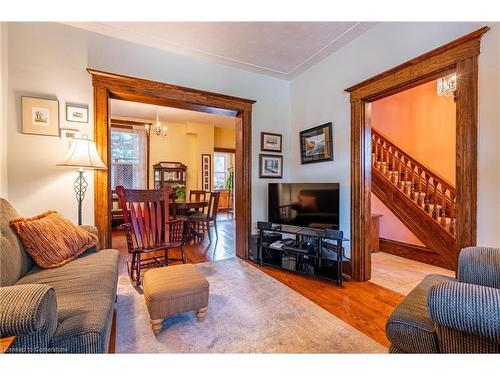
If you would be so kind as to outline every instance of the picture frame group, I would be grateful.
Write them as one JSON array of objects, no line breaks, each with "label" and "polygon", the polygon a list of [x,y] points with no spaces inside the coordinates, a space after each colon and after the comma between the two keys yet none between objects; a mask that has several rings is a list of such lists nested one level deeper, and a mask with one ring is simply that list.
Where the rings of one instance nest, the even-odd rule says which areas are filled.
[{"label": "picture frame group", "polygon": [[66,122],[69,124],[75,124],[75,126],[64,127],[60,126],[59,103],[58,99],[50,99],[37,97],[21,96],[22,128],[22,133],[34,135],[57,136],[65,137],[65,130],[71,130],[73,134],[79,133],[82,129],[79,124],[87,124],[89,118],[87,105],[83,105],[66,103]]},{"label": "picture frame group", "polygon": [[[283,178],[283,155],[263,154],[259,154],[259,178]],[[267,152],[280,153],[282,152],[282,135],[277,133],[261,132],[261,151]]]}]

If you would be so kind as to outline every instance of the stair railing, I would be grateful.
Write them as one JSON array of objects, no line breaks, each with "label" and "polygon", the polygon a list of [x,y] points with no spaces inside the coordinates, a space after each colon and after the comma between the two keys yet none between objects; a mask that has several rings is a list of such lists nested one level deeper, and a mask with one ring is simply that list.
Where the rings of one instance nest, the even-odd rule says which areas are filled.
[{"label": "stair railing", "polygon": [[421,163],[413,157],[390,141],[386,137],[376,130],[372,128],[372,164],[374,170],[381,174],[397,187],[407,198],[413,201],[433,219],[440,223],[441,227],[451,235],[455,237],[456,213],[456,190],[454,186],[444,178]]}]

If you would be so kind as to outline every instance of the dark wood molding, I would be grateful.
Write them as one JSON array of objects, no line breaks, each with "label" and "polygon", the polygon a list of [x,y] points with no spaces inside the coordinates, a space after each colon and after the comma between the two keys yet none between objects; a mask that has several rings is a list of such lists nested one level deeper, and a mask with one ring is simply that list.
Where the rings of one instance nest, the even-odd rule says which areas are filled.
[{"label": "dark wood molding", "polygon": [[[110,157],[109,138],[110,129],[108,125],[111,115],[109,109],[109,98],[116,98],[130,101],[154,104],[236,117],[236,128],[235,179],[237,188],[235,192],[236,244],[236,255],[244,259],[248,259],[248,236],[251,230],[251,116],[253,100],[246,99],[137,78],[99,71],[91,69],[86,69],[92,76],[92,82],[94,89],[94,134],[98,151],[104,163],[109,166]],[[101,247],[111,247],[111,223],[110,210],[111,204],[109,171],[95,171],[95,222],[100,233]]]},{"label": "dark wood molding", "polygon": [[350,93],[351,111],[351,257],[354,280],[363,281],[369,280],[371,276],[371,255],[366,237],[369,227],[371,212],[370,196],[371,192],[371,122],[369,111],[364,111],[371,102],[429,81],[430,78],[453,71],[457,71],[456,114],[457,137],[456,158],[457,210],[455,261],[456,265],[459,248],[476,244],[477,171],[477,58],[480,52],[480,39],[490,28],[484,27],[476,31],[442,46],[346,89]]},{"label": "dark wood molding", "polygon": [[247,99],[180,86],[134,77],[127,76],[91,69],[86,69],[92,76],[92,82],[94,87],[105,87],[111,92],[110,97],[119,99],[145,103],[169,106],[177,108],[186,109],[222,115],[235,116],[241,111],[246,110],[251,110],[254,100]]},{"label": "dark wood molding", "polygon": [[380,251],[417,261],[449,269],[454,270],[448,263],[444,263],[439,255],[426,247],[417,245],[384,238],[380,238],[379,245]]},{"label": "dark wood molding", "polygon": [[214,152],[229,153],[235,154],[236,153],[236,149],[230,148],[228,148],[214,147]]},{"label": "dark wood molding", "polygon": [[[412,59],[405,62],[395,67],[378,74],[344,90],[350,93],[358,91],[363,88],[365,91],[365,97],[367,91],[371,88],[373,83],[377,87],[381,81],[387,78],[394,83],[394,75],[403,73],[407,74],[408,70],[424,63],[429,66],[430,74],[435,74],[444,71],[448,65],[454,65],[458,61],[479,55],[479,42],[481,38],[490,28],[488,27],[483,27],[477,30]],[[404,83],[406,81],[405,77],[400,77]],[[435,69],[434,65],[440,68]]]},{"label": "dark wood molding", "polygon": [[139,126],[152,125],[153,123],[148,121],[144,122],[142,121],[126,120],[118,119],[111,117],[111,121],[110,119],[111,126],[116,127],[122,126],[127,127]]}]

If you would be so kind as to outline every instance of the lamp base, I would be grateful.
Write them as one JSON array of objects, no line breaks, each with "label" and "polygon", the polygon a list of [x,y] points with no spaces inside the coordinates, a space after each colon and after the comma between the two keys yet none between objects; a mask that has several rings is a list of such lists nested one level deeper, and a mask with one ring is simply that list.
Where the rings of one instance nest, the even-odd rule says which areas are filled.
[{"label": "lamp base", "polygon": [[78,203],[78,225],[82,225],[82,204],[88,185],[88,184],[84,177],[83,172],[83,168],[78,171],[79,175],[74,184],[74,190],[76,194],[76,198]]}]

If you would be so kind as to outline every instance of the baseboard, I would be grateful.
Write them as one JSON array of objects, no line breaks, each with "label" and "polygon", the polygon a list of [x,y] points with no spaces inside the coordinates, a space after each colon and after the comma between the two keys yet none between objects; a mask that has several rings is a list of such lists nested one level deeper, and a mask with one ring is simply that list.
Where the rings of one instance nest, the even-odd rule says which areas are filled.
[{"label": "baseboard", "polygon": [[448,269],[454,270],[454,268],[442,260],[439,254],[426,247],[416,245],[393,240],[384,238],[380,238],[380,251],[399,256],[424,263],[437,266]]}]

